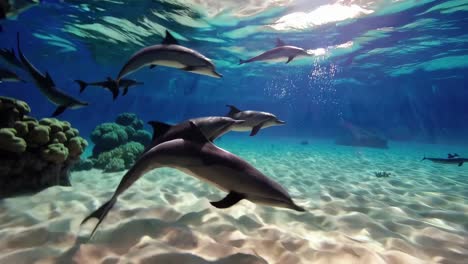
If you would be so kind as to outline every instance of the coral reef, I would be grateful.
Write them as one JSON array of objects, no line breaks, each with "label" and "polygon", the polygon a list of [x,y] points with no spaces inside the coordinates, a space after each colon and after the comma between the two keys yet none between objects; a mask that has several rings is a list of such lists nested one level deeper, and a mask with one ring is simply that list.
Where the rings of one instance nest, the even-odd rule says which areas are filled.
[{"label": "coral reef", "polygon": [[64,185],[69,186],[69,169],[76,162],[84,151],[88,144],[85,139],[81,138],[77,129],[72,128],[70,123],[52,118],[45,118],[38,121],[34,118],[27,115],[31,110],[26,102],[6,97],[0,97],[0,197],[4,197],[38,191],[54,185]]},{"label": "coral reef", "polygon": [[91,134],[91,139],[95,145],[93,149],[93,156],[89,159],[80,161],[72,170],[89,170],[93,168],[101,169],[105,172],[115,172],[124,170],[129,168],[133,165],[135,161],[144,150],[145,146],[151,142],[152,134],[143,129],[144,122],[138,118],[134,113],[121,113],[116,119],[115,123],[104,123],[96,127]]}]

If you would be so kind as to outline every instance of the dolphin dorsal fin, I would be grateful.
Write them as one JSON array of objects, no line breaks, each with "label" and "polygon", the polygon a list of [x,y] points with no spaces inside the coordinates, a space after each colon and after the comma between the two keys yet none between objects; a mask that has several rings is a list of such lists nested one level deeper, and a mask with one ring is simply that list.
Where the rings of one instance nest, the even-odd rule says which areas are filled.
[{"label": "dolphin dorsal fin", "polygon": [[48,85],[55,87],[53,86],[55,86],[54,82],[51,77],[49,73],[47,72],[46,71],[45,80],[47,81]]},{"label": "dolphin dorsal fin", "polygon": [[189,121],[190,127],[191,125],[191,130],[188,136],[183,137],[184,139],[201,143],[205,143],[210,142],[199,128],[193,121]]},{"label": "dolphin dorsal fin", "polygon": [[227,115],[227,116],[231,116],[237,113],[241,112],[241,110],[240,110],[236,107],[233,105],[225,105],[230,108],[230,110]]},{"label": "dolphin dorsal fin", "polygon": [[284,41],[283,41],[279,38],[277,38],[276,41],[276,47],[285,46],[286,45]]},{"label": "dolphin dorsal fin", "polygon": [[162,40],[162,44],[167,45],[179,45],[178,41],[174,38],[172,34],[167,30],[166,31],[166,35],[163,41]]},{"label": "dolphin dorsal fin", "polygon": [[162,136],[167,133],[168,130],[172,128],[172,125],[167,124],[162,122],[156,121],[149,121],[148,124],[152,126],[153,130],[153,134],[152,141],[154,141]]}]

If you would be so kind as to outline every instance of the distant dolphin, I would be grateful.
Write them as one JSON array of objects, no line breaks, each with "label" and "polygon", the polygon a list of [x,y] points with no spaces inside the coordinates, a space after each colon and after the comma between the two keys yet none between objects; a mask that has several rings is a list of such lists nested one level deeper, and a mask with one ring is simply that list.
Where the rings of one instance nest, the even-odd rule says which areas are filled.
[{"label": "distant dolphin", "polygon": [[55,85],[51,77],[47,71],[45,76],[30,63],[21,51],[19,33],[17,33],[17,46],[20,59],[26,70],[30,75],[36,85],[44,96],[51,102],[58,107],[52,115],[54,118],[62,113],[68,108],[75,109],[83,107],[89,104],[86,102],[80,101],[69,95],[63,91],[59,90]]},{"label": "distant dolphin", "polygon": [[450,157],[446,159],[447,158],[430,158],[424,157],[421,161],[425,160],[429,160],[435,163],[446,164],[458,164],[458,166],[462,166],[464,162],[468,162],[468,159],[466,158],[452,157],[451,159]]},{"label": "distant dolphin", "polygon": [[[113,85],[116,82],[109,77],[108,76],[106,81],[96,82],[87,83],[87,82],[80,80],[75,80],[75,82],[79,84],[80,88],[80,93],[81,93],[85,90],[87,86],[98,86],[109,89],[113,94],[113,99],[115,100],[118,95],[118,90],[113,89]],[[129,79],[123,79],[119,81],[119,85],[123,90],[123,94],[121,95],[125,96],[128,92],[128,88],[132,86],[142,85],[144,84],[143,82],[139,82],[135,80]]]},{"label": "distant dolphin", "polygon": [[231,129],[234,131],[251,131],[250,136],[253,136],[257,134],[261,128],[265,128],[273,126],[284,125],[286,122],[278,119],[275,115],[267,112],[253,111],[252,110],[242,111],[232,105],[226,105],[231,108],[227,115],[227,116],[238,120],[245,120],[243,124],[236,125]]},{"label": "distant dolphin", "polygon": [[239,59],[239,65],[241,64],[253,62],[258,61],[265,61],[283,58],[287,58],[286,64],[292,61],[295,57],[300,56],[313,56],[307,53],[307,51],[301,48],[293,46],[287,45],[281,40],[278,37],[276,47],[261,54],[255,57],[245,60]]},{"label": "distant dolphin", "polygon": [[143,154],[123,177],[111,199],[85,218],[81,224],[83,224],[93,217],[99,219],[90,236],[90,240],[100,224],[116,202],[118,197],[143,175],[154,169],[165,167],[174,168],[212,184],[229,194],[222,200],[210,203],[217,208],[229,208],[241,200],[246,199],[252,202],[287,208],[302,212],[305,209],[295,204],[286,190],[277,183],[266,176],[244,160],[233,154],[215,146],[203,134],[194,123],[190,121],[191,129],[186,131],[181,138],[168,141],[160,144]]},{"label": "distant dolphin", "polygon": [[6,49],[0,49],[0,57],[2,57],[9,65],[14,67],[21,68],[22,70],[23,66],[22,64],[17,58],[13,49],[10,50]]},{"label": "distant dolphin", "polygon": [[3,82],[26,82],[20,78],[17,74],[7,69],[3,68],[0,67],[0,83]]},{"label": "distant dolphin", "polygon": [[133,55],[125,64],[120,71],[116,79],[117,85],[123,77],[136,71],[146,66],[153,68],[157,65],[175,68],[190,72],[217,78],[221,78],[223,76],[215,71],[215,66],[211,60],[198,52],[180,45],[176,39],[166,30],[166,35],[162,43],[162,44],[150,46],[142,49]]}]

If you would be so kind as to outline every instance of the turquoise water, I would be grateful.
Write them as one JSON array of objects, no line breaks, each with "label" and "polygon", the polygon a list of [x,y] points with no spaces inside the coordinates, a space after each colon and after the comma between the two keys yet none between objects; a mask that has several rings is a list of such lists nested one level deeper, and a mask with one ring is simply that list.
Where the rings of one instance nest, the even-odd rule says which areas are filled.
[{"label": "turquoise water", "polygon": [[[468,258],[468,217],[467,164],[462,160],[468,156],[467,90],[468,46],[466,1],[409,0],[395,1],[340,0],[218,1],[119,1],[0,1],[0,219],[0,263],[240,263],[244,264],[349,263],[465,263]],[[123,77],[143,82],[113,98],[112,88],[124,64],[141,48],[161,44],[167,35],[166,30],[183,46],[201,54],[214,66],[200,67],[200,61],[184,70],[161,66],[149,70],[149,64]],[[272,113],[256,135],[253,124],[245,132],[230,131],[212,143],[232,155],[216,149],[204,138],[217,129],[202,123],[182,123],[191,118],[228,115],[228,104],[241,109]],[[76,109],[70,104],[58,103],[46,95],[23,62],[10,60],[7,51],[12,49],[19,59],[17,32],[20,37],[20,50],[42,75],[49,74],[54,87],[88,104]],[[137,174],[141,177],[120,195],[90,240],[97,219],[83,220],[112,197],[122,180]],[[300,51],[302,55],[269,60],[248,60],[275,48],[278,39]],[[266,205],[256,202],[253,196],[278,191],[275,184],[256,186],[250,166],[281,186],[285,192],[275,192],[273,204]],[[170,134],[161,123],[154,132],[150,120],[186,127],[173,140],[152,142],[152,137]],[[228,190],[244,199],[223,210],[210,203],[225,198]],[[112,79],[108,87],[88,86],[81,91],[79,82],[105,82],[108,77]],[[147,165],[145,160],[163,164],[163,168],[132,174]],[[304,212],[283,208],[284,193]],[[61,114],[49,119],[60,105],[68,107]],[[423,157],[444,159],[451,164],[435,163]],[[195,178],[189,175],[197,169],[209,168]],[[173,56],[158,63],[167,64],[180,56]],[[230,179],[232,190],[220,185]],[[235,119],[249,119],[253,116],[229,116]],[[213,151],[215,157],[203,154],[206,149]],[[175,152],[165,157],[165,147]],[[210,175],[215,183],[202,181]],[[225,127],[225,118],[215,128]],[[213,78],[214,70],[224,77]],[[236,164],[237,157],[247,162]],[[229,129],[239,128],[229,122]],[[450,160],[447,154],[458,154]]]}]

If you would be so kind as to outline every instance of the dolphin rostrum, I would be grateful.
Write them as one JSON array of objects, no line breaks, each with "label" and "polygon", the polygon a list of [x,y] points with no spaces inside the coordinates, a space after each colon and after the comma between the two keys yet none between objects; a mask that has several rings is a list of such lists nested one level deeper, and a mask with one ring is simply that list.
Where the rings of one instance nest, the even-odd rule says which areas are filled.
[{"label": "dolphin rostrum", "polygon": [[246,120],[241,124],[236,125],[231,129],[234,131],[251,131],[250,136],[253,136],[257,134],[261,128],[265,128],[273,126],[284,125],[286,122],[278,119],[275,115],[267,112],[253,111],[252,110],[242,111],[232,105],[226,105],[231,108],[227,115],[227,116],[237,120]]},{"label": "dolphin rostrum", "polygon": [[17,46],[20,59],[25,69],[29,74],[33,80],[36,85],[44,96],[51,102],[58,107],[52,115],[54,118],[62,113],[68,108],[75,109],[83,107],[88,105],[88,103],[79,100],[69,95],[63,91],[58,89],[47,71],[44,77],[44,75],[30,63],[22,52],[20,46],[20,42],[19,33],[17,33]]},{"label": "dolphin rostrum", "polygon": [[0,66],[0,83],[3,82],[26,82],[20,78],[17,74],[5,68],[1,68]]},{"label": "dolphin rostrum", "polygon": [[[116,82],[109,77],[107,77],[106,81],[96,82],[87,83],[87,82],[80,80],[75,80],[75,82],[79,84],[80,88],[80,93],[81,93],[89,86],[96,86],[105,88],[111,91],[113,95],[113,99],[115,100],[119,93],[119,90],[115,90],[113,85]],[[141,85],[145,84],[143,82],[139,82],[135,80],[129,79],[121,79],[119,82],[119,87],[123,89],[123,94],[121,95],[125,96],[128,92],[128,88],[132,87],[133,86]]]},{"label": "dolphin rostrum", "polygon": [[217,78],[221,78],[223,76],[215,71],[215,66],[212,61],[197,51],[181,46],[175,38],[166,29],[166,36],[161,44],[150,46],[142,49],[137,52],[127,61],[118,74],[116,82],[120,82],[121,78],[138,70],[146,66],[152,68],[158,65],[175,68],[190,72]]},{"label": "dolphin rostrum", "polygon": [[164,167],[174,168],[212,184],[222,190],[227,191],[228,195],[219,201],[210,202],[215,208],[229,208],[244,198],[251,202],[292,209],[298,211],[305,211],[305,209],[295,204],[286,190],[276,182],[266,176],[243,159],[212,144],[203,134],[194,122],[189,121],[191,128],[183,132],[180,138],[164,142],[152,148],[142,155],[123,177],[110,200],[104,204],[84,219],[81,224],[83,224],[92,218],[99,218],[98,222],[90,235],[90,240],[100,224],[116,202],[118,197],[143,175],[152,170]]},{"label": "dolphin rostrum", "polygon": [[253,62],[258,61],[265,61],[278,59],[283,58],[287,58],[286,64],[292,61],[295,57],[300,56],[313,56],[305,50],[301,48],[293,46],[287,45],[281,40],[278,37],[276,47],[261,54],[252,58],[245,60],[239,59],[239,65],[241,64]]},{"label": "dolphin rostrum", "polygon": [[421,160],[429,160],[435,163],[446,164],[455,164],[462,167],[463,163],[468,162],[468,159],[466,158],[462,158],[458,157],[458,154],[455,154],[455,156],[450,157],[451,154],[450,153],[448,158],[429,158],[425,157]]}]

